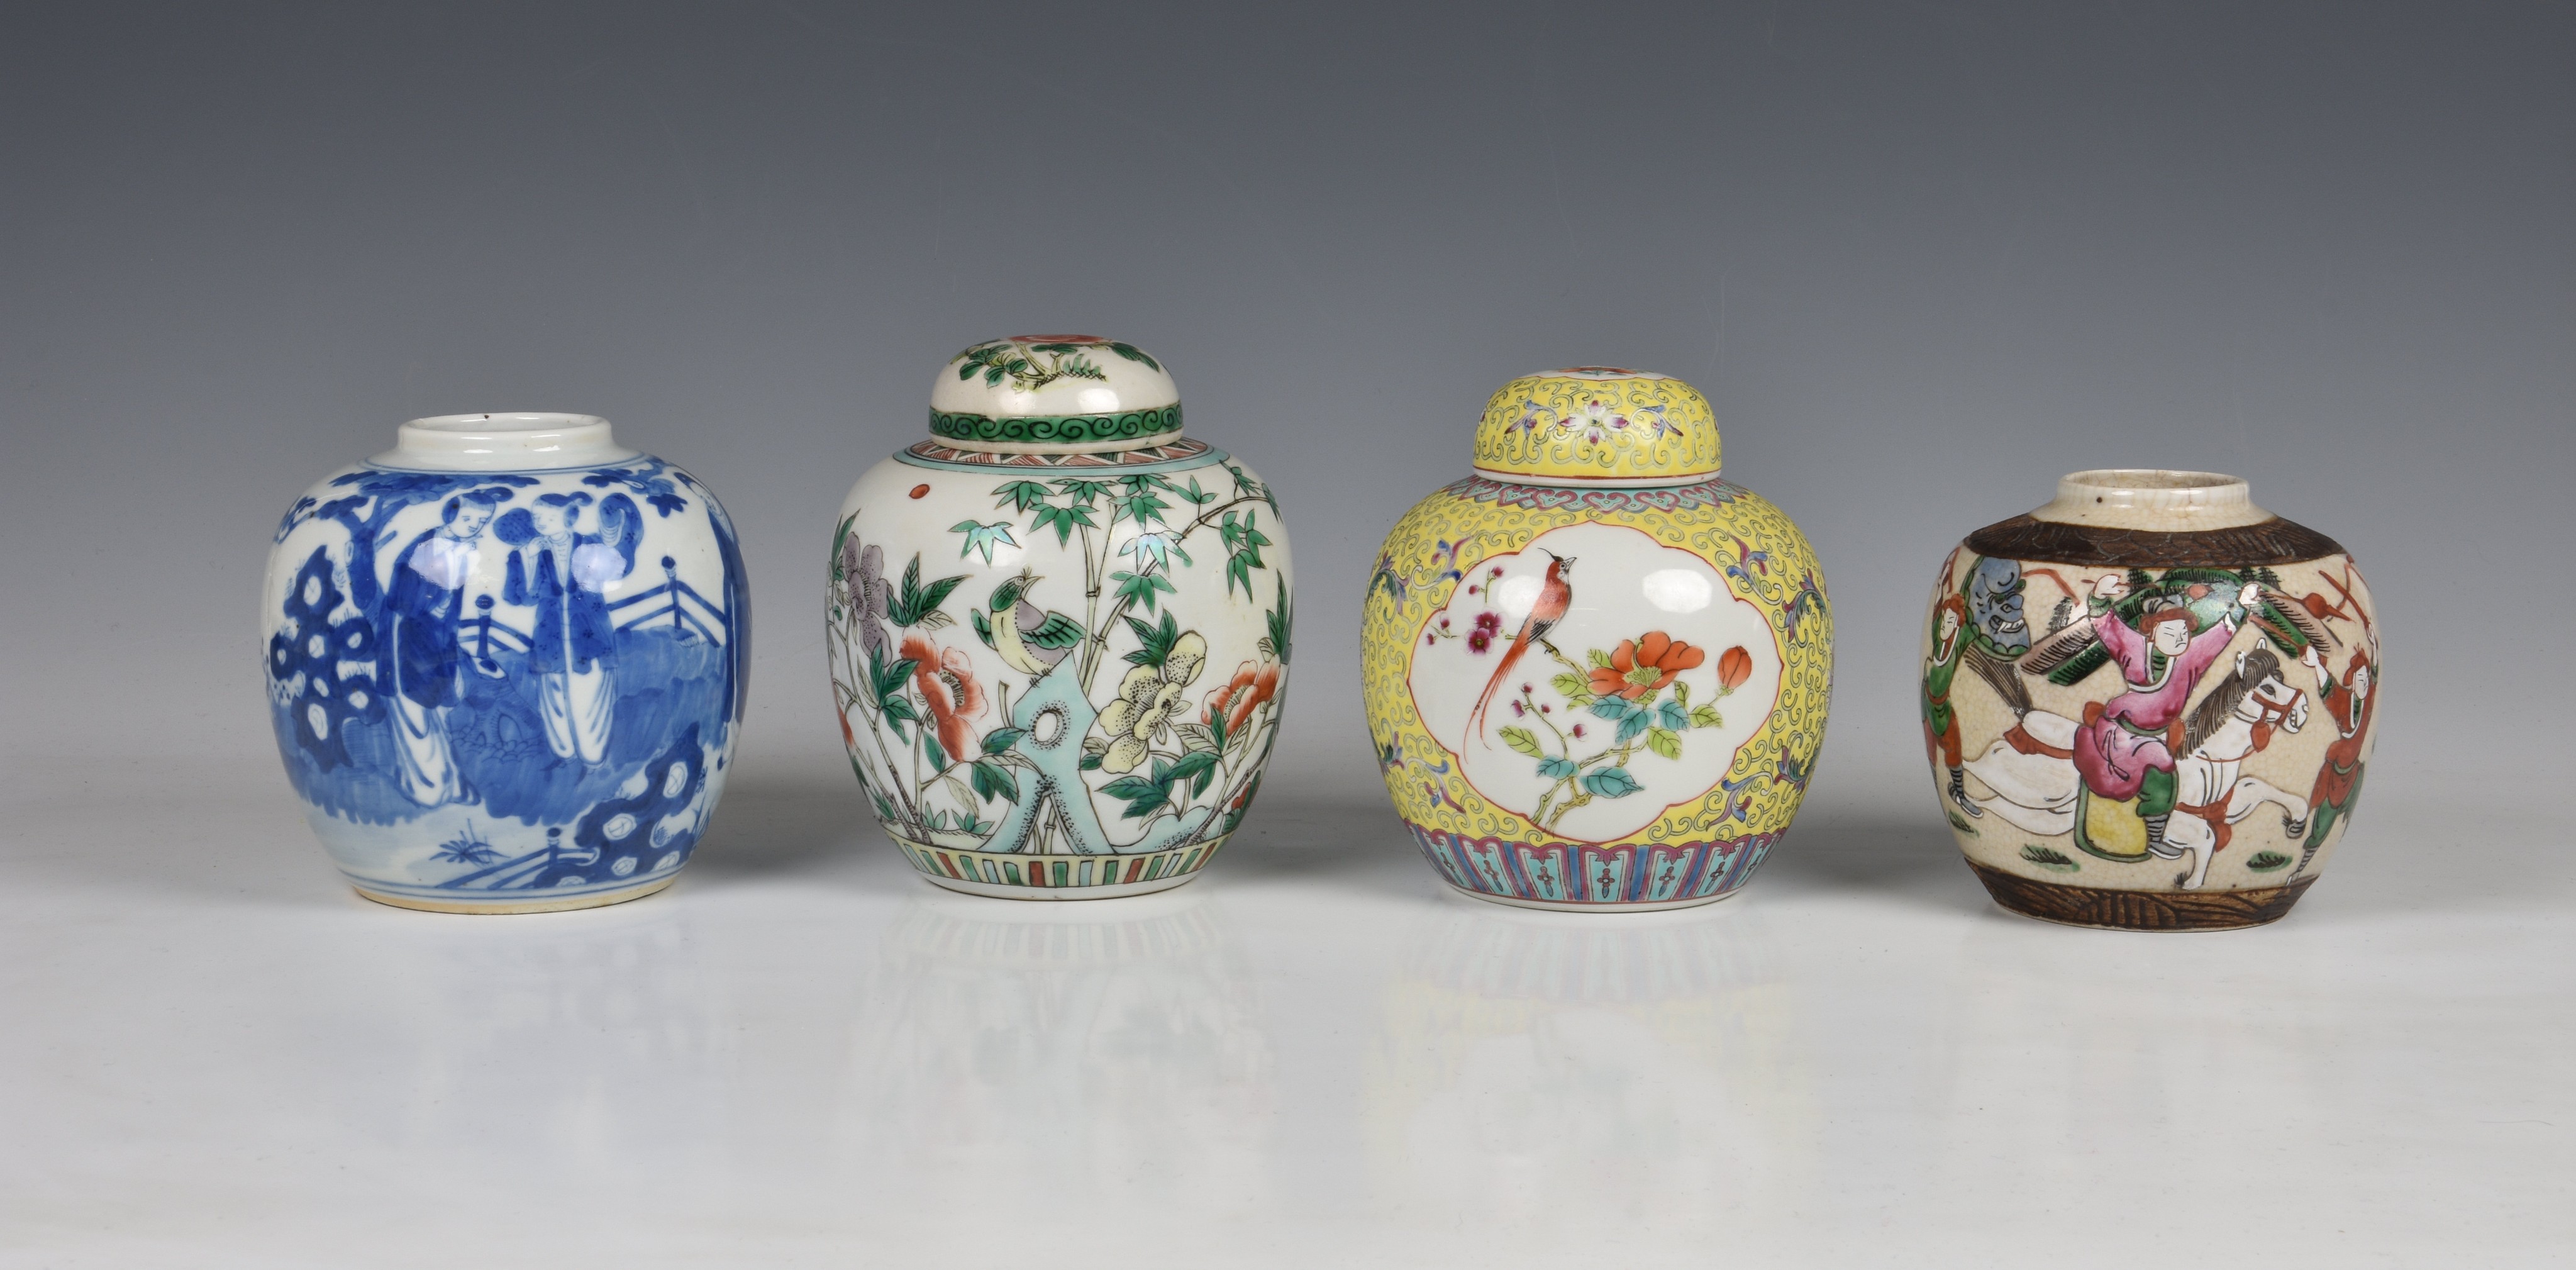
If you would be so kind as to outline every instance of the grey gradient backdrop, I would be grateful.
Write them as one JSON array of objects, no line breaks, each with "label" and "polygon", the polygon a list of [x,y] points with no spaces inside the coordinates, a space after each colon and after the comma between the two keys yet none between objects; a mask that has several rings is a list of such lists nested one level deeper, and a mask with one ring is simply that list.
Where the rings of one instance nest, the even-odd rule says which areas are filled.
[{"label": "grey gradient backdrop", "polygon": [[[2374,797],[2466,797],[2481,772],[2565,777],[2568,481],[2576,472],[2576,11],[2563,6],[2155,5],[1227,6],[333,5],[11,6],[0,16],[0,590],[14,775],[134,772],[189,753],[266,751],[252,600],[271,525],[300,488],[420,414],[507,408],[591,411],[709,480],[742,526],[760,612],[752,731],[710,853],[763,851],[764,801],[800,800],[808,830],[858,818],[820,682],[819,570],[831,509],[859,470],[919,435],[932,371],[969,341],[1018,330],[1088,329],[1142,342],[1177,369],[1194,433],[1249,458],[1281,493],[1301,568],[1300,659],[1269,801],[1357,806],[1379,798],[1356,697],[1356,608],[1377,541],[1406,505],[1464,471],[1471,419],[1502,379],[1535,368],[1602,360],[1674,372],[1707,390],[1725,427],[1727,470],[1800,520],[1824,559],[1840,635],[1836,705],[1808,823],[1906,826],[1908,848],[1946,856],[1920,764],[1913,692],[1918,605],[1948,542],[2043,500],[2061,471],[2103,465],[2215,467],[2251,478],[2259,500],[2354,548],[2382,597],[2392,665]],[[2409,867],[2363,818],[2354,840],[2381,869]]]}]

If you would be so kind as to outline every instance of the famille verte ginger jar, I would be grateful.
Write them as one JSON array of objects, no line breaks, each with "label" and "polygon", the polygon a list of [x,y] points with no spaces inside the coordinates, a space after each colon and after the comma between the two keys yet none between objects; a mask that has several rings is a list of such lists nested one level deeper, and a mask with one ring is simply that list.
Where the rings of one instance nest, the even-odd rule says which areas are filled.
[{"label": "famille verte ginger jar", "polygon": [[1822,577],[1805,536],[1771,503],[1721,478],[1719,434],[1708,402],[1687,383],[1660,374],[1581,366],[1514,379],[1491,397],[1476,433],[1474,473],[1417,504],[1387,537],[1365,600],[1363,648],[1365,706],[1383,775],[1399,813],[1437,872],[1465,893],[1514,905],[1587,911],[1671,908],[1715,901],[1736,891],[1786,830],[1802,798],[1821,744],[1831,684],[1832,628]]},{"label": "famille verte ginger jar", "polygon": [[1922,639],[1921,719],[1941,803],[1970,866],[2004,908],[2067,924],[2153,930],[2236,928],[2277,921],[2315,880],[2350,818],[2372,742],[2380,648],[2370,594],[2348,554],[2331,539],[2255,507],[2243,480],[2211,473],[2104,469],[2065,476],[2049,505],[1974,532],[1948,556],[1936,581]]},{"label": "famille verte ginger jar", "polygon": [[1034,335],[982,342],[957,355],[934,378],[928,438],[874,466],[849,491],[830,548],[826,650],[848,758],[884,829],[922,875],[949,889],[1014,899],[1087,899],[1148,893],[1185,883],[1210,861],[1247,812],[1273,745],[1291,649],[1292,590],[1287,535],[1268,487],[1229,454],[1183,435],[1177,389],[1160,362],[1132,344],[1082,335]]},{"label": "famille verte ginger jar", "polygon": [[500,414],[439,416],[402,424],[395,449],[326,477],[292,505],[276,533],[261,608],[273,724],[287,772],[324,847],[362,895],[396,906],[452,912],[538,912],[612,904],[668,887],[708,825],[743,716],[748,620],[743,566],[729,518],[707,489],[669,462],[617,445],[606,420],[578,414]]}]

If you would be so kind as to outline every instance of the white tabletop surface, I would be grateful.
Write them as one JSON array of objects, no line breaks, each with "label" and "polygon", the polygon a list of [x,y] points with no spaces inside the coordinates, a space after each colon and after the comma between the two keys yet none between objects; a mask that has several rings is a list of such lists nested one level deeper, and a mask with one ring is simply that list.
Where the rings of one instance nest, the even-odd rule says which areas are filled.
[{"label": "white tabletop surface", "polygon": [[[2563,826],[2537,808],[2483,802],[2472,834],[2427,791],[2379,781],[2337,866],[2284,924],[2250,933],[2155,935],[2068,930],[2008,915],[1987,903],[1915,787],[1887,790],[1884,816],[1828,809],[1803,823],[1743,895],[1701,911],[1619,918],[1525,913],[1446,895],[1379,803],[1267,803],[1203,880],[1161,897],[1055,905],[952,897],[912,876],[828,769],[740,779],[685,879],[663,896],[595,912],[512,918],[423,915],[368,904],[335,881],[263,752],[178,763],[35,761],[14,772],[0,879],[0,1262],[29,1266],[682,1265],[1590,1265],[2373,1266],[2564,1264],[2576,1251],[2576,943]],[[2520,884],[2429,866],[2445,857],[2531,861]]]}]

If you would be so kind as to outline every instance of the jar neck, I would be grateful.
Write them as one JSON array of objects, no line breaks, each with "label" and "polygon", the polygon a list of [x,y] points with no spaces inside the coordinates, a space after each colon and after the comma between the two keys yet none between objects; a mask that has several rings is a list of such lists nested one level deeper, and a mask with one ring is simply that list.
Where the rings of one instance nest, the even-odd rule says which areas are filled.
[{"label": "jar neck", "polygon": [[588,466],[634,458],[639,453],[616,443],[609,421],[596,416],[546,412],[497,412],[428,417],[409,421],[398,428],[396,448],[372,459],[379,466],[419,470],[462,471],[537,470]]},{"label": "jar neck", "polygon": [[1684,487],[1719,481],[1723,476],[1717,470],[1674,476],[1591,479],[1550,478],[1524,473],[1508,472],[1474,465],[1470,471],[1475,477],[1503,484],[1563,489],[1629,490]]},{"label": "jar neck", "polygon": [[2055,499],[2030,513],[2037,520],[2120,529],[2180,532],[2238,527],[2262,523],[2276,517],[2251,501],[2249,483],[2235,476],[2206,472],[2156,469],[2103,469],[2073,473],[2059,479]]}]

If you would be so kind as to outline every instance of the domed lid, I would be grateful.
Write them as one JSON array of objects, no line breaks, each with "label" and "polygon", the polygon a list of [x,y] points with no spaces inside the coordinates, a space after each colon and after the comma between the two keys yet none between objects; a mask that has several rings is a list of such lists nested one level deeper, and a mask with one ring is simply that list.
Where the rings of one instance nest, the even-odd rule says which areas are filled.
[{"label": "domed lid", "polygon": [[1476,433],[1475,466],[1479,474],[1523,483],[1618,487],[1683,484],[1717,477],[1720,471],[1720,437],[1709,402],[1688,383],[1665,375],[1616,367],[1582,366],[1527,375],[1508,382],[1490,398]]},{"label": "domed lid", "polygon": [[1087,334],[1019,335],[975,344],[951,359],[934,381],[930,405],[930,433],[956,449],[1013,453],[1089,453],[1131,449],[1179,440],[1183,424],[1176,386],[1159,361],[1133,344]]}]

